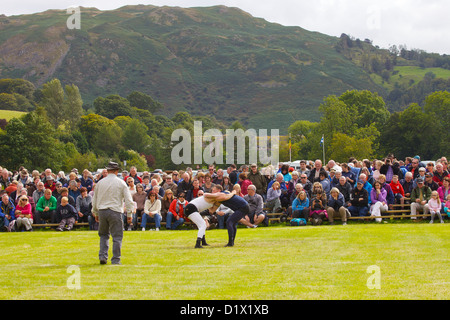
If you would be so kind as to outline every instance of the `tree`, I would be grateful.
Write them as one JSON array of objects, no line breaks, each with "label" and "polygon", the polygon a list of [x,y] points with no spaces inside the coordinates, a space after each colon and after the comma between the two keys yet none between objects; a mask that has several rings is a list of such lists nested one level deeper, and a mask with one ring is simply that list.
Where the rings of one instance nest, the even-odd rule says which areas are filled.
[{"label": "tree", "polygon": [[133,117],[133,112],[130,103],[127,99],[120,96],[116,94],[112,94],[105,98],[101,97],[97,97],[93,102],[96,113],[109,119],[113,119],[118,116],[128,116]]},{"label": "tree", "polygon": [[157,101],[156,101],[150,96],[144,93],[138,91],[134,91],[126,97],[132,107],[135,107],[141,109],[150,111],[151,113],[155,113],[159,111],[165,107],[162,104]]},{"label": "tree", "polygon": [[44,107],[47,112],[49,120],[54,127],[57,128],[61,125],[65,124],[67,129],[73,130],[76,126],[83,111],[82,107],[83,103],[78,87],[74,85],[66,85],[64,90],[59,80],[58,79],[54,79],[43,85],[41,92],[42,98],[41,96],[40,106]]},{"label": "tree", "polygon": [[64,103],[65,97],[64,91],[59,80],[58,79],[54,79],[49,82],[44,84],[41,91],[42,97],[40,105],[44,107],[47,112],[48,117],[51,124],[56,128],[62,123],[65,117]]}]

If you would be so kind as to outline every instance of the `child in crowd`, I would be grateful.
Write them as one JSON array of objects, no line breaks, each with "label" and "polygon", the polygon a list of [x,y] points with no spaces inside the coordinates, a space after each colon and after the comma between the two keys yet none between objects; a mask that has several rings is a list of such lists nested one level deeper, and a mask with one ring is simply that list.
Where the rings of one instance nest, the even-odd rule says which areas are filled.
[{"label": "child in crowd", "polygon": [[62,230],[70,231],[75,223],[78,213],[76,209],[71,205],[70,206],[69,201],[67,197],[62,197],[60,206],[58,206],[57,211],[57,215],[61,215],[61,221],[59,225],[56,229],[58,231],[64,231]]},{"label": "child in crowd", "polygon": [[324,218],[328,218],[326,208],[326,198],[323,197],[324,193],[322,193],[318,192],[313,199],[311,205],[311,210],[310,214],[313,226],[314,225],[321,225]]},{"label": "child in crowd", "polygon": [[446,200],[446,202],[444,206],[444,211],[450,219],[450,194],[448,194]]},{"label": "child in crowd", "polygon": [[398,175],[393,175],[391,182],[389,184],[394,194],[395,202],[395,204],[399,204],[401,199],[404,197],[404,190],[398,179]]},{"label": "child in crowd", "polygon": [[442,216],[440,212],[441,208],[441,203],[438,192],[436,191],[432,191],[431,195],[431,199],[428,202],[428,204],[431,216],[431,222],[430,220],[431,225],[434,221],[435,214],[436,216],[437,214],[439,218],[441,223],[444,223]]}]

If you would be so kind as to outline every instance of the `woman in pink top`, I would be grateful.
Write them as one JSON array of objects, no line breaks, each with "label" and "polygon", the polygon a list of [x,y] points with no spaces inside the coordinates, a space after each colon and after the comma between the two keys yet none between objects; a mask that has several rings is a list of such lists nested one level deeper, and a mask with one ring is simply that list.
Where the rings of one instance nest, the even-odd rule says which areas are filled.
[{"label": "woman in pink top", "polygon": [[19,201],[17,206],[16,207],[15,216],[16,214],[16,230],[20,229],[21,227],[25,227],[26,232],[27,231],[31,231],[32,229],[33,220],[32,207],[28,200],[28,197],[24,195],[19,198]]}]

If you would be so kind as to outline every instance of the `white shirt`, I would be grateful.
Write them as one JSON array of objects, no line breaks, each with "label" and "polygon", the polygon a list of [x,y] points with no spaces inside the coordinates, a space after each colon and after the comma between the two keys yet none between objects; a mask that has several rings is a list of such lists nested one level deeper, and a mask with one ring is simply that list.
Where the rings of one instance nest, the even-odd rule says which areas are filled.
[{"label": "white shirt", "polygon": [[110,173],[104,178],[99,181],[95,187],[92,202],[92,213],[96,216],[98,215],[98,211],[104,209],[109,209],[118,212],[122,212],[125,203],[128,218],[131,217],[133,212],[134,206],[133,200],[127,185],[123,180],[117,177],[114,173]]},{"label": "white shirt", "polygon": [[195,205],[199,213],[200,212],[201,212],[212,207],[213,207],[213,203],[210,203],[205,200],[203,196],[195,198],[188,203]]}]

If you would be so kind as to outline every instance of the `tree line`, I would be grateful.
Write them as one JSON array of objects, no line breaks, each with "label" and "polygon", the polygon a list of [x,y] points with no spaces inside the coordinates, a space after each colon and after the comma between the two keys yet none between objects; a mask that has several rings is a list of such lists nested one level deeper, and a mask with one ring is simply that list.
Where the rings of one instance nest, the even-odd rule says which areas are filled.
[{"label": "tree line", "polygon": [[[111,160],[127,163],[126,167],[136,166],[140,171],[159,168],[166,169],[180,169],[171,162],[171,150],[176,143],[171,141],[172,132],[178,128],[188,129],[193,139],[194,121],[202,121],[202,130],[219,129],[224,133],[229,126],[211,116],[194,116],[186,112],[179,112],[170,117],[156,113],[164,109],[163,105],[145,93],[134,91],[125,97],[115,94],[96,98],[87,110],[76,85],[62,85],[58,79],[51,80],[38,89],[24,79],[0,79],[0,97],[12,98],[20,95],[21,105],[27,113],[23,116],[3,123],[0,133],[0,163],[7,168],[17,168],[22,165],[26,167],[41,170],[48,168],[67,171],[73,168],[86,168],[93,170],[103,167]],[[320,141],[324,137],[326,158],[344,162],[350,157],[363,158],[381,158],[392,152],[398,158],[419,154],[424,159],[432,159],[449,154],[450,122],[450,93],[446,91],[436,91],[426,97],[422,105],[411,103],[403,111],[390,112],[383,98],[376,93],[365,90],[353,90],[345,92],[339,96],[333,95],[326,96],[319,108],[321,119],[318,123],[302,120],[294,122],[288,129],[291,139],[291,153],[287,139],[280,141],[280,161],[288,161],[290,153],[293,159],[322,159],[323,151]],[[231,125],[232,129],[246,129],[238,120]],[[8,109],[8,104],[3,104],[0,99],[0,109]]]}]

